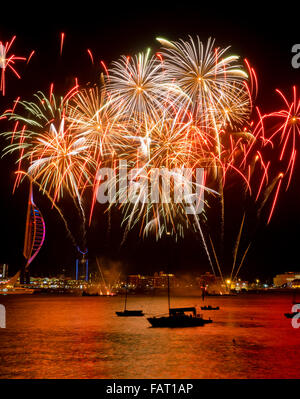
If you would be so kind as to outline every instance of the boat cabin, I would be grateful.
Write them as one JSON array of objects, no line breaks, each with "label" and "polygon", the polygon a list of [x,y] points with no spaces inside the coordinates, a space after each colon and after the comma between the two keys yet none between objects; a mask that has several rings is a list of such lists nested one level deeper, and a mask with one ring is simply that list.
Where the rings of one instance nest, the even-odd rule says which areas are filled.
[{"label": "boat cabin", "polygon": [[197,312],[195,307],[187,307],[185,308],[170,308],[169,311],[169,315],[172,316],[180,316],[189,315],[186,313],[192,314],[193,317],[197,317]]}]

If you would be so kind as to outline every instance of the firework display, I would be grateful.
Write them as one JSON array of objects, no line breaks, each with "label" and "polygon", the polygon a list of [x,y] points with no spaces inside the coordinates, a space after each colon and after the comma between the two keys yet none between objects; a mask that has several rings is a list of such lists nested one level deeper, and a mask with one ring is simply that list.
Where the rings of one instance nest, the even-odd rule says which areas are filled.
[{"label": "firework display", "polygon": [[[96,86],[80,87],[76,84],[64,97],[55,96],[51,86],[50,97],[38,92],[33,102],[17,101],[12,109],[5,111],[1,117],[13,123],[11,130],[1,133],[8,142],[3,154],[17,154],[17,186],[26,175],[57,205],[66,193],[74,199],[85,221],[86,215],[82,205],[88,187],[93,191],[92,199],[88,197],[90,221],[98,193],[104,186],[115,195],[105,208],[117,207],[122,214],[125,234],[136,225],[142,235],[154,234],[157,239],[168,233],[176,239],[190,229],[199,234],[212,267],[213,263],[203,227],[210,224],[207,209],[211,206],[211,199],[217,199],[221,206],[221,232],[223,228],[225,194],[228,183],[240,185],[243,198],[252,198],[257,205],[257,216],[264,210],[268,224],[274,213],[280,190],[285,182],[287,190],[292,178],[297,152],[300,118],[299,113],[300,105],[295,86],[291,102],[278,90],[286,108],[265,115],[254,105],[257,89],[256,73],[247,60],[242,61],[227,48],[217,47],[213,39],[203,42],[199,37],[176,41],[157,38],[162,48],[154,55],[149,49],[132,57],[123,56],[106,69]],[[6,56],[14,39],[8,44],[0,46],[0,65],[2,69],[1,92],[5,93],[4,72],[8,66],[17,74],[11,64],[20,57]],[[237,253],[245,218],[244,214],[235,248],[233,269],[238,273],[250,246],[248,246],[238,265]],[[163,171],[157,181],[158,200],[153,201],[153,192],[149,189],[151,179],[156,171]],[[113,171],[105,182],[101,173],[102,168],[109,168]],[[169,182],[168,199],[164,190],[164,179]],[[60,54],[61,56],[65,36],[61,33]],[[279,172],[275,157],[285,166]],[[88,49],[92,65],[96,64],[92,52]],[[126,175],[122,168],[126,163]],[[214,255],[213,242],[209,236]],[[201,180],[197,179],[201,169]],[[215,260],[220,270],[216,255]]]}]

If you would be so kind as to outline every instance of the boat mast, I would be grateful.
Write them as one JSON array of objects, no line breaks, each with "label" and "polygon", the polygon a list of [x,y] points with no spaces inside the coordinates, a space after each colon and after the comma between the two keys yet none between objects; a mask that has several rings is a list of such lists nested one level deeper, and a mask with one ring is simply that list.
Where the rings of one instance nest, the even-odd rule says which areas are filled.
[{"label": "boat mast", "polygon": [[168,279],[168,304],[169,314],[170,312],[170,288],[169,277],[169,273],[167,273]]},{"label": "boat mast", "polygon": [[124,313],[126,311],[127,299],[127,293],[128,281],[128,277],[126,280],[126,287],[125,296],[125,300]]},{"label": "boat mast", "polygon": [[[169,274],[169,270],[167,270],[167,274],[168,288],[168,303],[169,315],[170,313],[170,287]],[[167,241],[169,244],[171,237],[171,233],[167,231],[166,234],[168,239]]]}]

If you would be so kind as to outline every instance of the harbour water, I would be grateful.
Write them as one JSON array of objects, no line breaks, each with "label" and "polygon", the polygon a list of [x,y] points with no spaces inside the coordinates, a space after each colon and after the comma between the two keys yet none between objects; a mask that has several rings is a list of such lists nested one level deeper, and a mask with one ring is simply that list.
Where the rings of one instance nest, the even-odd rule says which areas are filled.
[{"label": "harbour water", "polygon": [[[0,378],[24,378],[28,379],[53,378],[151,378],[215,378],[219,379],[238,378],[300,378],[300,329],[293,328],[290,319],[286,319],[283,314],[291,311],[292,302],[290,295],[274,294],[243,294],[238,296],[205,298],[204,304],[221,307],[219,311],[201,311],[205,316],[213,318],[213,323],[203,327],[170,329],[166,328],[160,329],[151,328],[146,317],[133,317],[123,318],[115,316],[115,311],[123,309],[124,300],[121,296],[111,297],[83,297],[34,295],[0,296],[0,303],[5,305],[7,318],[6,329],[0,329]],[[167,299],[163,297],[137,296],[129,296],[128,301],[128,309],[143,309],[146,315],[161,314],[167,312]],[[176,307],[203,305],[201,297],[177,297],[171,299],[171,306]]]}]

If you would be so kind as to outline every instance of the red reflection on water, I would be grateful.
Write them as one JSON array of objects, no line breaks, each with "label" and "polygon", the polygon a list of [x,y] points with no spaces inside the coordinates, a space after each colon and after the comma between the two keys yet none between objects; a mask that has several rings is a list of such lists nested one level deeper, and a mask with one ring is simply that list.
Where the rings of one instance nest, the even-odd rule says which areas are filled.
[{"label": "red reflection on water", "polygon": [[[171,329],[152,329],[147,321],[146,317],[118,318],[114,312],[123,308],[123,297],[57,297],[32,295],[20,297],[0,297],[0,302],[6,305],[7,317],[7,329],[0,330],[0,378],[300,378],[299,347],[299,337],[300,329],[294,329],[291,324],[291,320],[285,318],[284,313],[291,311],[291,297],[287,295],[248,295],[233,297],[216,297],[206,298],[204,303],[221,307],[219,311],[202,311],[207,317],[211,317],[214,322],[203,327]],[[143,309],[146,315],[161,314],[167,311],[167,300],[163,297],[144,297],[128,297],[128,307]],[[204,304],[200,297],[172,298],[171,306],[180,307]]]}]

